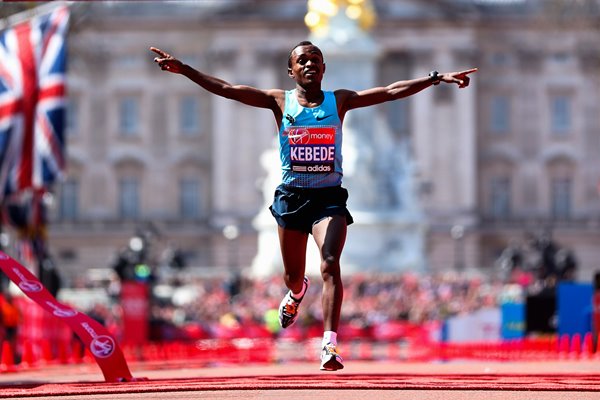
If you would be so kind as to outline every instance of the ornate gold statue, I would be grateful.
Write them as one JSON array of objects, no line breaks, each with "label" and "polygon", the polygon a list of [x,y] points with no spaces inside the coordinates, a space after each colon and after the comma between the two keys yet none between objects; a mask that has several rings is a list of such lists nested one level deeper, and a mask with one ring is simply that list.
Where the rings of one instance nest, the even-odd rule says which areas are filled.
[{"label": "ornate gold statue", "polygon": [[311,31],[316,36],[324,36],[327,32],[329,28],[329,19],[343,12],[349,19],[357,21],[359,27],[365,31],[369,30],[376,22],[376,14],[373,6],[371,0],[308,0],[308,11],[305,17],[305,22]]}]

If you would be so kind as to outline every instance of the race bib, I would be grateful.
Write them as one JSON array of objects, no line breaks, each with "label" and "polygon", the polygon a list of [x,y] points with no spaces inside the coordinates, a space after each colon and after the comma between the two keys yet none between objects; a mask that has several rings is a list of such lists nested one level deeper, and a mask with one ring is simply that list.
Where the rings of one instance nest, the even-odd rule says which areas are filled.
[{"label": "race bib", "polygon": [[286,130],[289,142],[291,167],[293,172],[310,173],[327,173],[334,172],[336,147],[335,144],[336,127],[293,127]]}]

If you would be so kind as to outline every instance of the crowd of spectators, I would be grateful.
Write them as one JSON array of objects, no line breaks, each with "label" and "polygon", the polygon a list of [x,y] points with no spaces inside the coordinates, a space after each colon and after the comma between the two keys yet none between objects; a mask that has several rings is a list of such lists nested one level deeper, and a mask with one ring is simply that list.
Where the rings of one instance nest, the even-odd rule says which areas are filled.
[{"label": "crowd of spectators", "polygon": [[[573,278],[576,265],[574,255],[559,246],[547,235],[534,236],[522,243],[511,243],[499,258],[489,276],[454,271],[420,274],[412,272],[379,274],[371,273],[348,275],[344,277],[344,298],[341,317],[342,329],[352,327],[355,333],[368,330],[386,323],[399,321],[417,325],[435,321],[440,322],[457,315],[473,313],[480,309],[498,307],[506,296],[517,297],[547,289],[552,290],[557,280]],[[165,340],[186,337],[223,337],[241,334],[268,335],[280,338],[295,330],[297,335],[304,335],[313,327],[318,333],[322,324],[322,310],[320,298],[322,288],[320,276],[311,277],[312,285],[302,304],[299,319],[292,330],[280,331],[276,310],[287,289],[283,286],[281,277],[255,278],[239,275],[212,277],[198,277],[188,274],[181,279],[185,269],[183,262],[171,269],[179,272],[179,278],[165,280],[154,274],[150,276],[154,294],[150,309],[151,334],[154,339]],[[127,278],[123,271],[128,268],[115,268],[119,277],[107,287],[112,299],[111,305],[99,304],[88,312],[103,323],[119,326],[119,281]],[[136,265],[139,261],[123,263],[124,267]],[[559,256],[564,253],[569,257]]]},{"label": "crowd of spectators", "polygon": [[[152,283],[148,320],[151,340],[159,341],[246,337],[294,338],[299,339],[322,335],[322,308],[320,302],[322,287],[320,277],[312,277],[312,284],[301,306],[299,320],[290,328],[282,330],[278,322],[278,306],[286,291],[280,276],[257,278],[240,275],[193,277],[184,273],[183,277]],[[344,296],[340,329],[346,336],[361,337],[382,337],[375,331],[387,325],[401,323],[421,326],[431,322],[439,322],[456,315],[472,313],[482,308],[497,307],[506,288],[506,281],[455,273],[423,274],[407,273],[381,274],[369,273],[344,276]],[[92,317],[104,325],[117,337],[123,336],[123,312],[119,278],[98,286],[81,281],[72,290],[71,299],[61,298],[59,292],[59,299]],[[85,290],[101,291],[106,293],[103,301],[85,301]],[[5,332],[0,332],[1,339],[6,338]],[[2,298],[10,298],[7,293]]]},{"label": "crowd of spectators", "polygon": [[[278,321],[278,306],[286,291],[280,276],[258,278],[241,275],[207,276],[198,277],[181,270],[170,279],[149,283],[152,293],[148,316],[150,339],[160,341],[213,338],[254,337],[288,337],[303,338],[322,334],[322,308],[320,302],[322,287],[320,277],[311,277],[312,284],[302,304],[298,321],[291,329],[281,330]],[[519,268],[512,268],[510,274],[495,278],[461,273],[455,271],[421,274],[411,272],[395,273],[363,273],[344,276],[344,299],[341,314],[341,332],[357,337],[380,337],[378,329],[403,325],[422,326],[434,322],[440,323],[454,316],[474,313],[480,309],[498,307],[506,296],[515,296],[514,288],[518,288],[516,296],[523,295],[523,290],[534,285],[536,281],[532,274]],[[75,306],[110,329],[117,337],[123,335],[123,313],[120,292],[121,280],[116,276],[110,281],[94,288],[107,292],[106,301],[95,302],[82,310],[81,297]],[[90,288],[89,283],[79,282],[77,286],[81,289]]]},{"label": "crowd of spectators", "polygon": [[[314,333],[319,335],[322,328],[322,309],[320,304],[321,284],[316,276],[302,304],[299,320],[292,329],[280,330],[277,318],[277,309],[285,291],[278,276],[267,278],[251,278],[234,276],[226,278],[200,278],[189,280],[183,285],[176,285],[167,297],[155,296],[152,302],[150,319],[152,340],[192,339],[214,337],[258,336],[283,337],[294,335],[305,337]],[[410,273],[397,274],[356,274],[345,278],[341,323],[344,330],[352,329],[353,335],[367,335],[375,328],[391,322],[403,322],[417,325],[435,321],[441,321],[452,316],[471,313],[482,308],[498,306],[506,282],[450,273],[421,275]],[[118,326],[119,304],[117,295],[110,307],[96,306],[90,314],[106,323]]]}]

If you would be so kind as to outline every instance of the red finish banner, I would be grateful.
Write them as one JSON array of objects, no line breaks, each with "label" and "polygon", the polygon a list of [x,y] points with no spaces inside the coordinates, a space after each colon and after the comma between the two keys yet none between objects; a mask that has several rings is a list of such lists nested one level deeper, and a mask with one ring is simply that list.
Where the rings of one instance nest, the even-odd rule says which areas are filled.
[{"label": "red finish banner", "polygon": [[35,276],[26,268],[5,253],[0,250],[0,269],[31,299],[48,312],[68,324],[84,343],[94,357],[102,372],[107,382],[122,382],[134,380],[129,370],[127,363],[121,350],[113,336],[109,333],[107,329],[94,319],[72,308],[57,301]]}]

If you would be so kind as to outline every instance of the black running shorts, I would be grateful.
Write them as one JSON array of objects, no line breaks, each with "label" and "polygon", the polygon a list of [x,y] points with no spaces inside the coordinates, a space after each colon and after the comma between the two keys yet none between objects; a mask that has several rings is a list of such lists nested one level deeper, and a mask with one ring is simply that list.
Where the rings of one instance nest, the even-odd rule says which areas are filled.
[{"label": "black running shorts", "polygon": [[347,225],[353,224],[353,219],[346,206],[346,202],[348,198],[348,191],[344,188],[340,186],[329,187],[313,189],[299,188],[282,185],[279,185],[275,191],[273,203],[269,208],[272,214],[275,218],[279,226],[287,229],[298,230],[311,234],[313,225],[327,217],[335,215],[345,216]]}]

